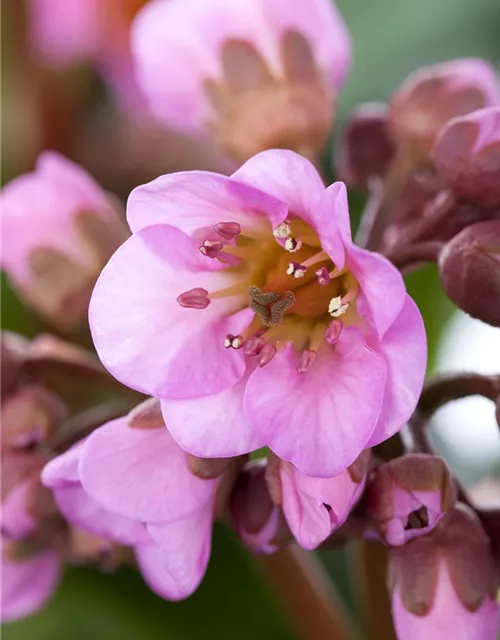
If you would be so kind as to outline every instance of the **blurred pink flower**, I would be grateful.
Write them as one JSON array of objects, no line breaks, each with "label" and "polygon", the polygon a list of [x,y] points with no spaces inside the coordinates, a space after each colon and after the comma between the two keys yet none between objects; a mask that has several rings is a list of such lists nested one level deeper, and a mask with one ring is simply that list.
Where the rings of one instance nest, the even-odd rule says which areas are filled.
[{"label": "blurred pink flower", "polygon": [[406,293],[401,274],[384,258],[352,244],[345,186],[339,182],[326,189],[312,164],[293,152],[278,150],[259,153],[231,177],[203,172],[187,172],[164,176],[135,190],[129,198],[128,220],[134,235],[111,258],[96,286],[89,310],[94,342],[104,364],[115,377],[133,388],[163,399],[162,409],[171,434],[186,451],[201,457],[230,457],[268,445],[280,458],[291,462],[304,473],[329,479],[353,463],[362,451],[392,436],[411,415],[423,383],[426,355],[425,333],[419,311]]},{"label": "blurred pink flower", "polygon": [[345,79],[350,61],[350,41],[347,29],[334,4],[329,0],[210,0],[155,0],[147,5],[136,18],[132,31],[132,48],[137,78],[154,114],[167,125],[198,133],[208,129],[228,154],[239,160],[245,160],[262,149],[278,147],[301,149],[304,155],[317,152],[330,132],[335,97]]},{"label": "blurred pink flower", "polygon": [[17,177],[5,186],[1,194],[3,244],[2,267],[23,297],[50,320],[61,326],[71,326],[86,319],[88,300],[97,275],[111,254],[128,235],[113,203],[88,174],[80,167],[54,152],[45,152],[40,156],[34,172]]},{"label": "blurred pink flower", "polygon": [[290,463],[281,461],[280,470],[282,508],[291,531],[300,545],[306,549],[315,549],[343,524],[361,495],[365,486],[370,457],[369,451],[364,451],[356,462],[345,470],[331,478],[315,478],[301,473]]},{"label": "blurred pink flower", "polygon": [[11,539],[22,539],[27,537],[37,528],[37,521],[33,514],[30,512],[29,508],[34,488],[34,484],[37,480],[33,476],[22,480],[13,486],[2,500],[1,527],[3,537]]},{"label": "blurred pink flower", "polygon": [[153,590],[169,599],[180,599],[188,596],[195,590],[204,575],[210,552],[216,481],[199,479],[190,472],[187,465],[187,454],[178,447],[165,427],[146,429],[129,427],[126,417],[110,422],[96,430],[85,440],[48,464],[43,471],[42,481],[54,490],[54,497],[63,515],[71,522],[89,531],[135,548],[137,560],[145,579]]},{"label": "blurred pink flower", "polygon": [[54,592],[59,582],[61,570],[59,556],[55,551],[46,550],[30,555],[18,558],[10,556],[9,543],[2,539],[1,588],[1,622],[7,622],[19,619],[33,614],[44,607]]}]

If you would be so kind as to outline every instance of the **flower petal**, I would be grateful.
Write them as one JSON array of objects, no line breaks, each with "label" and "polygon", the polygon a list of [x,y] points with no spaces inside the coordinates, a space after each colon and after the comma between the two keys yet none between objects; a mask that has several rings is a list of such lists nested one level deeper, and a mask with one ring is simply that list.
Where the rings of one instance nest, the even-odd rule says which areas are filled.
[{"label": "flower petal", "polygon": [[44,607],[56,588],[60,578],[60,565],[58,555],[53,551],[46,551],[23,559],[15,560],[8,558],[4,548],[2,556],[1,615],[2,623],[19,619],[33,614]]},{"label": "flower petal", "polygon": [[133,233],[153,224],[170,224],[190,234],[201,228],[210,228],[221,222],[237,222],[244,228],[252,227],[267,219],[286,218],[286,206],[280,201],[247,184],[243,184],[229,177],[205,171],[187,171],[162,176],[133,190],[129,197],[127,205],[127,219]]},{"label": "flower petal", "polygon": [[34,487],[35,479],[32,477],[20,481],[9,491],[2,501],[1,525],[2,533],[6,538],[17,539],[22,539],[27,537],[36,531],[38,523],[35,517],[31,514],[29,510],[34,493],[35,485]]},{"label": "flower petal", "polygon": [[181,308],[176,299],[181,293],[199,287],[212,291],[229,286],[233,281],[226,271],[212,272],[220,267],[220,262],[202,256],[193,240],[179,230],[167,225],[156,225],[142,230],[130,238],[119,248],[103,271],[96,285],[90,304],[90,322],[95,346],[100,357],[113,376],[130,387],[157,397],[187,398],[216,393],[230,386],[243,376],[245,368],[243,356],[233,350],[224,349],[223,344],[227,334],[239,335],[253,316],[248,309],[231,318],[230,316],[240,303],[238,297],[215,300],[204,310]]},{"label": "flower petal", "polygon": [[187,464],[187,455],[175,442],[166,428],[142,429],[128,427],[124,417],[110,422],[93,432],[85,443],[80,464],[80,474],[83,487],[98,504],[113,513],[141,522],[164,522],[187,516],[199,509],[209,501],[214,490],[214,481],[200,479],[189,472]]},{"label": "flower petal", "polygon": [[372,447],[389,438],[403,426],[412,414],[415,408],[422,389],[425,376],[427,348],[425,329],[419,309],[410,297],[406,295],[403,309],[385,335],[377,349],[385,358],[387,369],[387,377],[381,413],[376,427],[369,441],[368,446]]},{"label": "flower petal", "polygon": [[261,434],[267,445],[280,457],[293,463],[301,472],[320,477],[331,477],[342,471],[354,461],[365,447],[379,417],[385,381],[385,365],[383,357],[368,347],[359,331],[353,327],[344,329],[334,348],[326,347],[320,351],[311,369],[305,374],[296,373],[297,359],[291,347],[274,358],[269,364],[253,373],[248,383],[244,401],[245,412],[256,430]]},{"label": "flower petal", "polygon": [[47,463],[43,469],[41,475],[41,481],[47,487],[52,489],[69,488],[80,484],[79,467],[79,462],[84,441],[80,441],[65,452]]},{"label": "flower petal", "polygon": [[[146,572],[147,578],[155,584],[161,585],[161,575],[157,573],[160,568],[166,571],[172,579],[172,583],[163,583],[164,594],[170,599],[177,600],[185,598],[192,594],[199,585],[204,576],[210,555],[211,550],[212,518],[213,502],[209,501],[204,507],[187,518],[166,524],[148,524],[148,531],[153,539],[158,545],[156,558],[157,564],[155,568]],[[145,571],[143,563],[141,569]],[[158,577],[157,581],[151,578]]]},{"label": "flower petal", "polygon": [[347,264],[360,285],[360,292],[359,296],[368,309],[370,318],[380,339],[381,339],[401,312],[406,298],[406,292],[404,282],[400,272],[382,255],[368,251],[352,244],[347,250]]}]

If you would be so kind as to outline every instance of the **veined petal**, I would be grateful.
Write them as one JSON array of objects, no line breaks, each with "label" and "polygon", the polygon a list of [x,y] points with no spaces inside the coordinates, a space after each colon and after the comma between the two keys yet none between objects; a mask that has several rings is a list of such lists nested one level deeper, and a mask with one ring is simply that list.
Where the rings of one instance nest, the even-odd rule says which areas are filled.
[{"label": "veined petal", "polygon": [[180,230],[166,225],[156,225],[142,230],[130,238],[119,248],[103,271],[96,285],[90,304],[90,321],[95,347],[103,363],[117,380],[139,391],[158,397],[187,398],[216,393],[234,384],[244,374],[245,364],[242,355],[222,348],[227,333],[238,335],[253,317],[249,309],[231,317],[240,304],[237,297],[215,300],[204,310],[181,308],[176,299],[181,293],[197,287],[212,291],[231,285],[233,280],[217,261],[202,256],[195,242]]},{"label": "veined petal", "polygon": [[145,227],[160,223],[174,226],[190,234],[201,228],[209,228],[221,222],[230,221],[239,223],[243,228],[252,226],[268,219],[272,220],[286,217],[287,211],[284,203],[252,186],[238,182],[229,177],[205,171],[186,171],[162,176],[133,190],[127,203],[127,219],[131,228],[134,233]]},{"label": "veined petal", "polygon": [[381,413],[376,427],[369,441],[368,446],[372,447],[389,438],[405,424],[415,409],[425,379],[427,349],[425,329],[419,309],[410,297],[406,295],[404,305],[402,310],[383,338],[377,349],[385,358],[387,369],[387,377]]},{"label": "veined petal", "polygon": [[302,472],[322,478],[334,476],[352,463],[366,446],[379,418],[386,376],[386,367],[383,357],[368,346],[357,329],[353,327],[344,329],[336,346],[322,349],[310,370],[304,374],[297,373],[297,358],[290,346],[275,357],[269,364],[253,373],[248,383],[244,401],[245,412],[256,431],[260,433],[268,446],[282,459],[290,461]]},{"label": "veined petal", "polygon": [[93,432],[86,441],[80,463],[80,474],[83,487],[98,504],[109,511],[140,522],[166,522],[187,516],[203,507],[212,496],[215,481],[199,479],[190,472],[187,465],[187,455],[175,442],[166,428],[144,429],[128,427],[125,417],[110,422]]}]

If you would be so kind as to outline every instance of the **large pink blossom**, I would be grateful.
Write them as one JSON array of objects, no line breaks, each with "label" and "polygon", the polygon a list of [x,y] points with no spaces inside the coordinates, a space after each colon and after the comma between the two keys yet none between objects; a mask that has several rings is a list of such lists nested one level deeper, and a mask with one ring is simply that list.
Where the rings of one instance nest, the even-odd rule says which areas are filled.
[{"label": "large pink blossom", "polygon": [[293,152],[272,150],[257,155],[230,177],[204,172],[186,172],[164,176],[132,192],[128,205],[128,220],[134,235],[116,252],[100,276],[90,304],[90,319],[94,341],[101,360],[113,375],[129,386],[162,399],[162,410],[172,436],[187,452],[204,457],[231,457],[265,446],[309,476],[332,477],[350,465],[364,448],[371,447],[396,433],[412,413],[423,383],[426,348],[424,328],[417,307],[407,295],[401,275],[385,258],[355,246],[352,242],[345,186],[339,182],[326,189],[312,164]]},{"label": "large pink blossom", "polygon": [[132,428],[128,426],[127,418],[121,418],[106,424],[95,431],[85,440],[49,463],[43,471],[42,481],[53,490],[57,505],[68,521],[86,530],[119,543],[134,547],[141,572],[151,588],[167,599],[179,599],[190,595],[196,588],[204,575],[210,552],[216,481],[199,479],[188,470],[187,454],[181,450],[164,427],[153,429]]}]

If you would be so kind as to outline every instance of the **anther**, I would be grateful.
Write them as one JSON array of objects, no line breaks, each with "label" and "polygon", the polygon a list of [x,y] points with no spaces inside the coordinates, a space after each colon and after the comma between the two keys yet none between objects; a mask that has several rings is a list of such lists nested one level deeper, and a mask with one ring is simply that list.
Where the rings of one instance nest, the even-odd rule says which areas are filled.
[{"label": "anther", "polygon": [[289,237],[292,233],[290,223],[286,220],[281,223],[273,230],[273,234],[275,238],[280,239],[284,239]]},{"label": "anther", "polygon": [[290,262],[286,274],[298,278],[302,278],[306,274],[307,268],[303,265],[294,261]]},{"label": "anther", "polygon": [[204,309],[209,306],[210,300],[208,297],[208,291],[202,288],[195,288],[181,294],[177,297],[177,301],[181,307],[185,308],[200,309]]},{"label": "anther", "polygon": [[266,344],[265,340],[262,337],[252,336],[245,341],[244,347],[244,351],[245,355],[249,356],[253,356],[258,355]]},{"label": "anther", "polygon": [[241,233],[241,227],[239,223],[233,222],[221,222],[213,226],[216,233],[222,237],[227,240],[231,240]]},{"label": "anther", "polygon": [[205,240],[199,248],[200,252],[204,255],[210,258],[216,258],[223,247],[222,243],[218,241]]},{"label": "anther", "polygon": [[288,252],[293,253],[294,253],[300,250],[302,246],[302,242],[301,241],[291,237],[288,237],[285,242],[284,247]]},{"label": "anther", "polygon": [[343,303],[341,295],[331,299],[328,307],[328,311],[331,316],[336,318],[341,316],[346,313],[346,312],[349,307],[349,303]]},{"label": "anther", "polygon": [[229,333],[224,340],[224,347],[227,349],[231,348],[236,350],[241,349],[244,345],[244,338],[240,335],[235,336]]},{"label": "anther", "polygon": [[308,372],[315,360],[317,355],[316,351],[306,349],[301,354],[299,362],[297,366],[297,373],[303,373]]},{"label": "anther", "polygon": [[335,344],[338,340],[342,331],[343,327],[343,323],[337,320],[333,320],[328,327],[325,332],[325,339],[327,343],[331,345]]},{"label": "anther", "polygon": [[263,367],[269,363],[273,359],[277,352],[277,348],[273,345],[269,344],[265,344],[260,352],[259,367]]},{"label": "anther", "polygon": [[323,286],[330,284],[331,280],[329,273],[326,267],[322,267],[314,272],[317,278],[318,283]]}]

